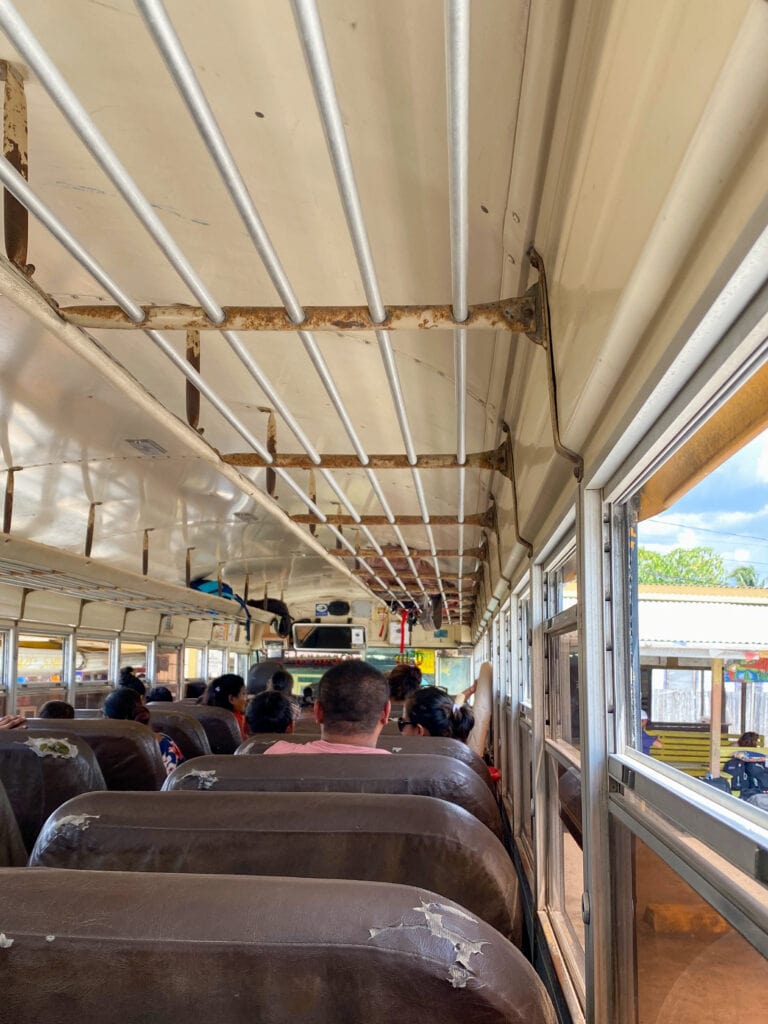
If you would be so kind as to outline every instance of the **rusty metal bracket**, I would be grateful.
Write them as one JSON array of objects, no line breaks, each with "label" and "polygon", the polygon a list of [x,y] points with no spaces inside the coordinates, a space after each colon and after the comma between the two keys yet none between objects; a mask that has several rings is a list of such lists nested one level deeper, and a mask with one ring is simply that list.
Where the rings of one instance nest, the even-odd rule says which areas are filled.
[{"label": "rusty metal bracket", "polygon": [[24,467],[17,466],[6,469],[7,475],[4,504],[3,533],[7,535],[11,532],[13,508],[14,490],[14,481],[15,473],[22,470]]},{"label": "rusty metal bracket", "polygon": [[305,319],[299,324],[292,321],[284,307],[224,306],[225,320],[220,324],[211,323],[202,307],[181,304],[141,306],[147,317],[138,325],[128,317],[120,307],[103,305],[82,305],[63,307],[60,314],[73,325],[93,329],[112,329],[203,330],[270,331],[293,332],[297,330],[338,332],[425,330],[504,330],[511,333],[528,333],[537,329],[536,308],[529,294],[470,306],[467,318],[461,322],[454,321],[452,305],[396,305],[385,308],[385,319],[380,323],[373,321],[367,307],[357,306],[304,307]]},{"label": "rusty metal bracket", "polygon": [[505,474],[511,482],[513,505],[513,527],[517,543],[524,547],[527,551],[528,558],[531,559],[533,554],[533,544],[521,535],[519,524],[519,511],[513,447],[510,428],[507,424],[503,423],[502,428],[506,436],[506,456],[508,472]]},{"label": "rusty metal bracket", "polygon": [[[394,525],[385,515],[363,515],[356,519],[349,515],[334,515],[326,516],[325,523],[335,525],[342,525],[423,526],[423,518],[419,515],[404,515],[396,516]],[[492,513],[490,509],[485,512],[466,515],[463,521],[463,525],[491,528],[492,524]],[[442,515],[432,515],[429,523],[435,526],[452,526],[459,525],[458,516]],[[323,522],[315,515],[301,513],[288,516],[292,521],[301,524]]]},{"label": "rusty metal bracket", "polygon": [[[188,424],[195,430],[199,430],[200,402],[200,392],[190,380],[186,380],[186,412]],[[186,360],[199,374],[201,367],[201,350],[200,331],[192,329],[186,331]]]},{"label": "rusty metal bracket", "polygon": [[[308,475],[308,495],[314,505],[317,505],[317,491],[315,474],[313,468],[310,468]],[[311,523],[309,526],[309,532],[314,536],[316,536],[317,530],[317,524]],[[336,545],[337,549],[341,546],[337,539]]]},{"label": "rusty metal bracket", "polygon": [[243,590],[243,602],[246,604],[249,598],[250,573],[245,575]]},{"label": "rusty metal bracket", "polygon": [[191,553],[196,547],[189,547],[186,549],[185,566],[185,574],[186,586],[190,587],[192,578],[191,563]]},{"label": "rusty metal bracket", "polygon": [[[23,81],[20,75],[8,61],[0,59],[0,78],[4,83],[3,118],[3,156],[24,179],[28,179],[28,133],[26,100]],[[28,211],[9,191],[4,189],[4,237],[6,254],[9,260],[27,276],[31,276],[35,268],[27,264],[28,252]]]},{"label": "rusty metal bracket", "polygon": [[[329,469],[357,469],[368,468],[376,470],[423,469],[456,470],[470,468],[495,471],[508,475],[508,447],[504,442],[494,449],[467,454],[465,463],[459,463],[455,454],[437,454],[431,453],[417,455],[415,464],[410,463],[405,454],[371,454],[365,468],[355,454],[321,454],[321,467]],[[268,437],[268,450],[274,461],[270,464],[254,451],[222,454],[221,459],[228,464],[243,467],[267,467],[269,473],[272,467],[291,469],[312,469],[317,465],[304,453],[276,453],[276,435],[273,448]],[[272,421],[274,416],[270,413]]]},{"label": "rusty metal bracket", "polygon": [[556,370],[552,342],[547,283],[543,259],[532,245],[528,251],[528,257],[531,264],[537,271],[539,276],[538,281],[526,294],[533,299],[536,309],[536,329],[526,333],[530,340],[544,349],[546,356],[547,377],[551,420],[555,450],[563,457],[570,461],[574,467],[574,475],[579,482],[583,476],[583,460],[582,456],[568,448],[561,442],[558,410]]},{"label": "rusty metal bracket", "polygon": [[142,575],[147,576],[149,567],[149,533],[153,532],[154,528],[146,528],[143,533],[142,556]]},{"label": "rusty metal bracket", "polygon": [[[267,428],[267,450],[270,455],[274,457],[277,452],[277,425],[274,413],[271,409],[259,409],[268,413]],[[267,492],[271,497],[276,498],[276,474],[272,468],[268,466],[266,474],[266,486]]]},{"label": "rusty metal bracket", "polygon": [[85,557],[89,558],[91,554],[95,527],[95,509],[103,503],[99,501],[90,502],[84,550]]}]

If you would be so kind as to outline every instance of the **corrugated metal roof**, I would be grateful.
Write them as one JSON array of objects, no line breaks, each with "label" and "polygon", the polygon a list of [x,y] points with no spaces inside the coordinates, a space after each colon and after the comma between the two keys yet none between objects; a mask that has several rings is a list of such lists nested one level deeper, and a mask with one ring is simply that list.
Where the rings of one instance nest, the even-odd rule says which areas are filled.
[{"label": "corrugated metal roof", "polygon": [[759,600],[753,597],[739,600],[737,591],[732,600],[716,600],[699,595],[694,601],[690,596],[669,599],[640,593],[639,605],[640,646],[644,648],[659,646],[707,648],[731,648],[735,650],[757,650],[768,647],[768,594]]}]

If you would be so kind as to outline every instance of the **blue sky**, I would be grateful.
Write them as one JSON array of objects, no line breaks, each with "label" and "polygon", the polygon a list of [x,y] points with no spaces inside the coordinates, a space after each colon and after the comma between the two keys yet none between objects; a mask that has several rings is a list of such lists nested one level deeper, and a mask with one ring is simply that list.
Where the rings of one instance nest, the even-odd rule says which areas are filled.
[{"label": "blue sky", "polygon": [[639,525],[639,545],[663,554],[676,547],[689,548],[703,546],[714,548],[723,558],[727,573],[739,565],[754,564],[759,577],[768,577],[768,430],[755,439],[690,491],[667,511]]}]

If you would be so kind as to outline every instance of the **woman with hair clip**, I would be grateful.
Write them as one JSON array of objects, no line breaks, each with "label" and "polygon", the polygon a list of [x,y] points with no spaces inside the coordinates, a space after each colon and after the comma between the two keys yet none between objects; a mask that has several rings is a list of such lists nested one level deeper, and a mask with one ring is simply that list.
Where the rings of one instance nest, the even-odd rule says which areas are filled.
[{"label": "woman with hair clip", "polygon": [[235,716],[243,739],[247,736],[244,713],[247,701],[247,693],[243,676],[231,673],[227,673],[213,680],[208,686],[199,703],[204,705],[218,707],[232,712]]},{"label": "woman with hair clip", "polygon": [[474,724],[474,716],[471,709],[464,704],[459,707],[447,692],[436,686],[427,686],[410,693],[406,700],[402,717],[398,719],[399,728],[404,735],[446,737],[466,742]]}]

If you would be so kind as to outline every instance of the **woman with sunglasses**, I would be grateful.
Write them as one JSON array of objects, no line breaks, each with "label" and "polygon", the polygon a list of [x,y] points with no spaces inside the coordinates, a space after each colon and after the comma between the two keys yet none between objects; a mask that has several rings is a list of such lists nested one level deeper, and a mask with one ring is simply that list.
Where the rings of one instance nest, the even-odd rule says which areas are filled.
[{"label": "woman with sunglasses", "polygon": [[458,706],[446,691],[436,686],[426,686],[409,694],[405,703],[403,716],[398,719],[399,729],[404,735],[446,737],[457,739],[465,743],[474,725],[474,716],[470,708],[465,705]]}]

